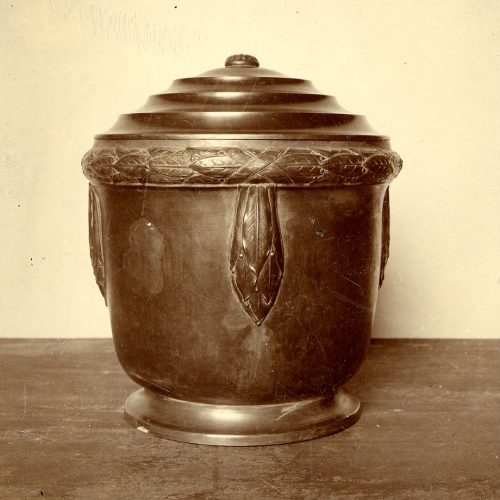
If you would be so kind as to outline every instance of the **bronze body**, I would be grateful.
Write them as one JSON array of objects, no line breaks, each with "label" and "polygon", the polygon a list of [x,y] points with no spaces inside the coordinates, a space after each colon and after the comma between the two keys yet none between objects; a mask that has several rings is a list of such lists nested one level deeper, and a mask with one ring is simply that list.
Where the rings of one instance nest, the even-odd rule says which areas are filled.
[{"label": "bronze body", "polygon": [[239,55],[228,58],[225,68],[176,81],[167,92],[152,97],[140,112],[122,116],[112,130],[96,137],[94,147],[83,157],[83,169],[90,182],[90,249],[96,279],[109,308],[118,359],[130,377],[144,388],[131,395],[125,405],[126,419],[134,425],[162,437],[203,444],[236,445],[274,444],[315,438],[344,429],[359,418],[360,402],[340,386],[358,370],[369,344],[377,296],[388,254],[389,234],[388,184],[400,171],[401,160],[390,148],[388,138],[375,133],[361,116],[352,115],[339,107],[335,99],[318,93],[309,82],[259,68],[255,57]]}]

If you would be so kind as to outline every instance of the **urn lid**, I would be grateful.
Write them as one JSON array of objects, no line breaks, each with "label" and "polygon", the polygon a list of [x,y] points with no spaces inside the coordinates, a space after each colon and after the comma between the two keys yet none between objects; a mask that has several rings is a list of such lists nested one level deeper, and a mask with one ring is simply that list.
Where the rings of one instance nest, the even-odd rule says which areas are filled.
[{"label": "urn lid", "polygon": [[151,96],[142,108],[135,112],[123,114],[109,131],[95,136],[98,140],[157,139],[279,139],[335,141],[361,141],[380,145],[388,142],[388,137],[379,134],[371,128],[364,116],[351,113],[342,108],[334,97],[321,93],[307,80],[289,77],[277,72],[260,67],[259,61],[254,56],[239,54],[228,57],[224,67],[208,71],[198,76],[176,79],[166,91]]}]

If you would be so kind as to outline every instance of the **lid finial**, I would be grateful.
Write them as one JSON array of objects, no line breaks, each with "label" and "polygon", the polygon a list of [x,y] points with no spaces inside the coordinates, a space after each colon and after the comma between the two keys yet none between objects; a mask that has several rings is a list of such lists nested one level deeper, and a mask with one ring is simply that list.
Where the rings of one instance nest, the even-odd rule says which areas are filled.
[{"label": "lid finial", "polygon": [[254,68],[259,67],[259,61],[253,56],[245,54],[235,54],[237,55],[232,55],[226,59],[225,63],[225,67],[252,67]]}]

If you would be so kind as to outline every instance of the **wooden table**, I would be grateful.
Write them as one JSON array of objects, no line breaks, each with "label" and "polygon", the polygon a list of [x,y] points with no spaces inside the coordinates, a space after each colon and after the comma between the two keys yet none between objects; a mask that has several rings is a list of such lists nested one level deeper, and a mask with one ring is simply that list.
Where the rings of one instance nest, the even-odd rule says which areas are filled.
[{"label": "wooden table", "polygon": [[162,440],[136,430],[125,422],[122,415],[124,400],[135,387],[118,365],[110,339],[74,340],[0,340],[0,425],[0,497],[8,499],[41,498],[127,499],[226,498],[233,499],[412,498],[461,499],[500,498],[500,340],[373,340],[369,355],[358,375],[347,385],[363,399],[364,411],[360,421],[352,427],[333,436],[299,444],[249,448],[206,447]]}]

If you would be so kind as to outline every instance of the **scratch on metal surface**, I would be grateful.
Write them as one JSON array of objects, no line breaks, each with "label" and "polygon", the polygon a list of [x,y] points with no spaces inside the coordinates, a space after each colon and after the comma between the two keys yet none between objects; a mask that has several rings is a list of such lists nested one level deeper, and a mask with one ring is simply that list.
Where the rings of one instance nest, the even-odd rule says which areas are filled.
[{"label": "scratch on metal surface", "polygon": [[332,291],[333,295],[339,299],[354,306],[359,309],[363,310],[370,311],[370,307],[368,307],[355,301],[344,295],[338,292]]},{"label": "scratch on metal surface", "polygon": [[148,187],[150,187],[146,184],[144,187],[143,191],[141,211],[141,216],[143,217],[145,216],[146,202],[148,191]]},{"label": "scratch on metal surface", "polygon": [[350,279],[342,273],[333,269],[333,273],[334,272],[339,275],[339,276],[347,281],[348,281],[358,287],[361,288],[361,285],[354,281]]},{"label": "scratch on metal surface", "polygon": [[287,406],[281,410],[281,415],[275,419],[277,421],[281,419],[290,413],[295,411],[309,404],[309,401],[298,401],[300,402],[293,403],[288,406]]},{"label": "scratch on metal surface", "polygon": [[259,82],[259,77],[258,79],[257,77],[250,92],[250,94],[247,99],[242,109],[242,111],[245,111],[247,107],[248,103],[252,96],[255,91],[255,87],[256,87],[258,80]]},{"label": "scratch on metal surface", "polygon": [[320,339],[316,334],[312,334],[312,338],[317,341],[316,342],[324,356],[325,357],[327,357],[327,353]]}]

